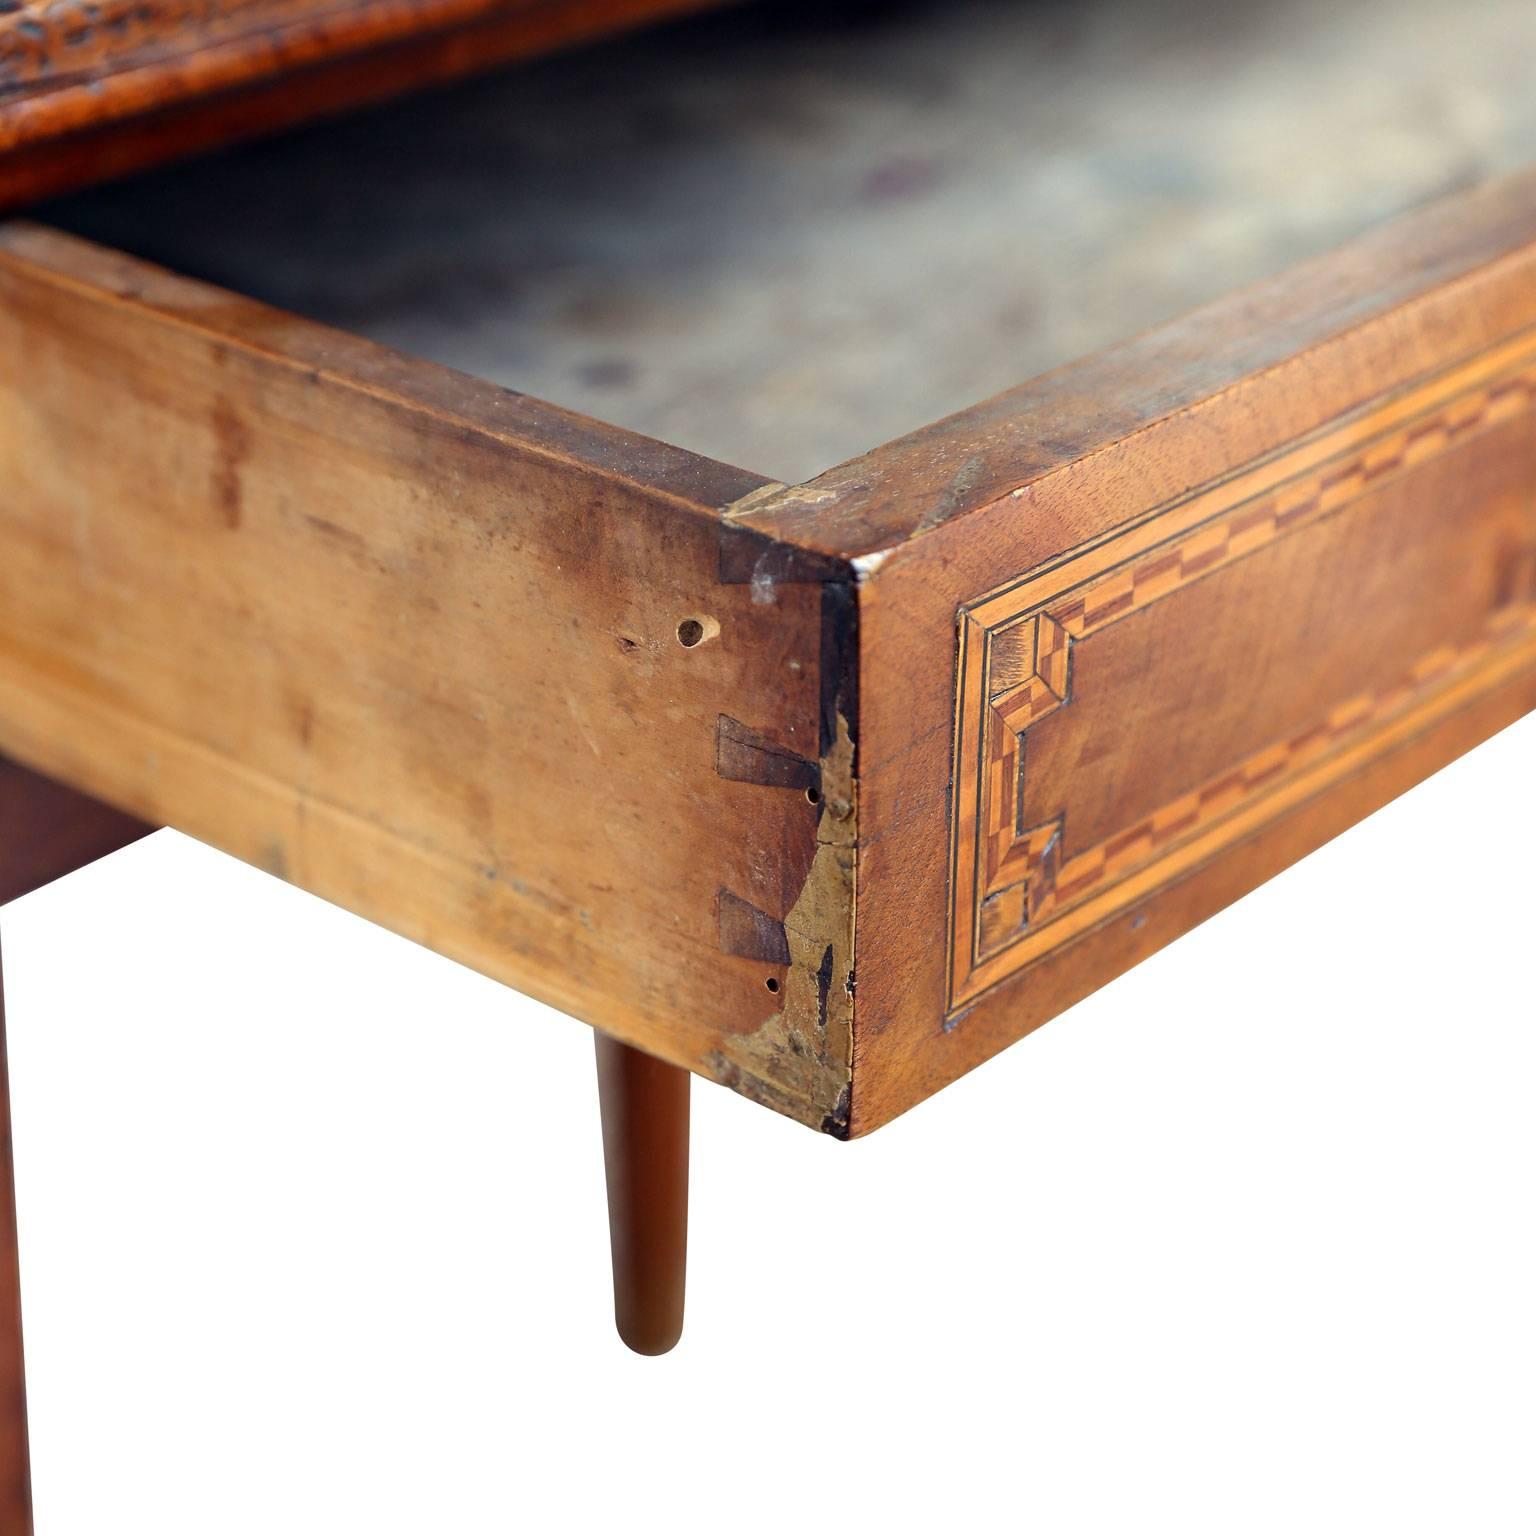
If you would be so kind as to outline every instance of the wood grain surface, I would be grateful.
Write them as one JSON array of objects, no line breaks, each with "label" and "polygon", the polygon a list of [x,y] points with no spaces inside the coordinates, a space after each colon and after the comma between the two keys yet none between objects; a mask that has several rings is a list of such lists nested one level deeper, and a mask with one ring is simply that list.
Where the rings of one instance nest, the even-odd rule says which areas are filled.
[{"label": "wood grain surface", "polygon": [[[849,560],[860,573],[858,972],[852,1131],[872,1129],[1075,1001],[1536,703],[1536,176],[1526,175],[1449,201],[1135,342],[1040,380],[799,486],[756,492],[733,511],[739,521]],[[1426,855],[1426,904],[1455,884],[1455,833]]]},{"label": "wood grain surface", "polygon": [[0,208],[7,208],[175,157],[337,112],[613,31],[701,8],[713,0],[278,0],[5,0],[0,5]]},{"label": "wood grain surface", "polygon": [[[820,1127],[844,1128],[849,1073],[853,818],[847,690],[851,624],[840,568],[723,524],[716,509],[761,486],[759,478],[568,414],[40,230],[12,225],[0,235],[0,357],[28,359],[0,376],[0,750],[149,822],[177,827],[642,1046]],[[791,755],[817,764],[815,798],[780,766]]]},{"label": "wood grain surface", "polygon": [[0,438],[7,564],[0,578],[0,749],[152,822],[175,825],[789,1114],[842,1135],[875,1129],[1536,703],[1533,369],[1536,355],[1536,176],[1450,200],[1324,259],[797,486],[782,486],[431,367],[46,232],[12,226],[0,257],[0,342],[30,366],[7,379]]},{"label": "wood grain surface", "polygon": [[[0,537],[14,553],[0,580],[0,749],[147,819],[180,826],[655,1052],[840,1135],[871,1130],[1042,1023],[1536,703],[1533,383],[1536,349],[1536,176],[1526,174],[1450,199],[1178,321],[948,417],[798,485],[766,481],[41,232],[12,228],[0,255],[0,354],[29,361],[0,378]],[[1426,885],[1454,884],[1454,828]]]}]

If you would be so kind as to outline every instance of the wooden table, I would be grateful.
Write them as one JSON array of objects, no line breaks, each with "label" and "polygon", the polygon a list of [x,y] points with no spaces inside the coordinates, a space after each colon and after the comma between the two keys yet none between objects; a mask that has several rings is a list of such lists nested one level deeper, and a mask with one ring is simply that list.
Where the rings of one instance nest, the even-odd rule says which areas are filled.
[{"label": "wooden table", "polygon": [[[1299,224],[1249,207],[1259,237],[1201,247],[1169,209],[1222,201],[1216,168],[1260,95],[1188,106],[1160,124],[1155,163],[1189,183],[1147,213],[1145,164],[1130,179],[1138,218],[1102,262],[1177,277],[1095,288],[1099,202],[1024,203],[984,256],[1000,279],[964,278],[1017,146],[966,128],[1000,119],[1024,43],[999,13],[953,6],[842,41],[740,18],[692,32],[669,77],[726,64],[789,80],[718,127],[706,153],[634,197],[626,146],[605,141],[614,251],[638,253],[639,278],[574,286],[547,210],[586,183],[530,173],[525,154],[569,149],[560,133],[516,143],[531,203],[494,226],[545,241],[526,285],[476,284],[474,229],[442,201],[440,166],[465,126],[446,105],[338,132],[333,162],[317,135],[51,211],[136,255],[25,222],[0,230],[0,359],[0,452],[0,752],[7,753],[0,898],[57,875],[155,826],[172,825],[588,1021],[598,1033],[620,1333],[642,1351],[670,1348],[681,1328],[689,1072],[837,1137],[865,1134],[919,1102],[1536,704],[1536,177],[1508,174],[1385,223],[1347,198],[1308,249],[1365,229],[1339,251],[1294,262]],[[779,245],[768,99],[786,133],[843,109],[847,81],[804,84],[814,49],[856,47],[890,65],[897,135],[916,121],[932,153],[832,133],[809,156],[861,194],[832,240]],[[390,218],[412,223],[469,299],[425,298],[351,193],[335,226],[284,227],[283,212],[372,152],[389,167]],[[508,91],[544,104],[585,88],[617,116],[677,45],[672,34],[522,77]],[[581,414],[380,346],[360,329],[454,357],[521,305],[509,377],[565,369]],[[1026,338],[1045,334],[1070,357],[1095,322],[1136,337],[969,406],[954,380],[1050,364]],[[936,226],[942,233],[866,354],[834,330]],[[0,1371],[14,1385],[4,1486],[25,1504],[19,1323]],[[849,405],[858,381],[909,415],[885,446]],[[327,317],[331,327],[146,262],[145,253]],[[1279,272],[1150,331],[1160,302]],[[1013,232],[1061,247],[1022,284],[1007,278]],[[666,91],[642,122],[664,143],[699,144]],[[789,473],[755,475],[721,461],[758,436]],[[717,459],[645,436],[687,416]],[[861,272],[818,312],[816,260]],[[925,333],[932,370],[909,365],[886,333]],[[1510,19],[1493,0],[1462,20],[1497,41]],[[1114,78],[1123,89],[1167,58],[1141,48]],[[846,213],[800,175],[781,197]],[[498,122],[509,101],[487,88],[464,109]],[[921,200],[942,195],[970,217],[937,226]],[[672,197],[693,223],[641,223]],[[45,183],[20,153],[17,197]],[[1400,168],[1395,207],[1427,190]],[[947,57],[973,94],[940,91]],[[1004,57],[990,99],[984,54]]]}]

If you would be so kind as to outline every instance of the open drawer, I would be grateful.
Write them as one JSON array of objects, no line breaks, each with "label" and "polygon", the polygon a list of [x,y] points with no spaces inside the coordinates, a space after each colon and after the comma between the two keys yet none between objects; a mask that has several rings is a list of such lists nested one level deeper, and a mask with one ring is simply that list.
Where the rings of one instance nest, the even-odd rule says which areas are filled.
[{"label": "open drawer", "polygon": [[[1529,23],[1492,0],[1457,10],[1457,100],[1478,99],[1454,131],[1423,104],[1451,43],[1362,2],[1279,53],[1294,5],[1202,27],[1198,93],[1189,34],[1152,9],[1100,1],[1063,10],[933,5],[878,15],[848,32],[747,16],[631,43],[147,179],[39,214],[133,255],[27,222],[0,235],[0,752],[150,823],[175,826],[773,1108],[842,1137],[874,1130],[1536,704],[1536,177],[1515,174],[1437,199],[1536,150]],[[385,348],[379,339],[496,376],[493,383]],[[1365,132],[1354,82],[1380,89]]]}]

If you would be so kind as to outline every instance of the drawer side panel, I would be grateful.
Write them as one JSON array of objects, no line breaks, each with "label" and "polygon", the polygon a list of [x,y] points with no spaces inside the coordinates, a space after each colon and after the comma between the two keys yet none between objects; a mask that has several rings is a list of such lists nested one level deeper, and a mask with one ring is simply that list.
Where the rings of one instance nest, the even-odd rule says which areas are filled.
[{"label": "drawer side panel", "polygon": [[[14,228],[0,237],[0,751],[156,825],[171,825],[618,1035],[818,1126],[847,1110],[848,1019],[825,1003],[824,953],[846,951],[852,892],[826,879],[822,824],[837,789],[822,725],[828,605],[820,573],[742,560],[715,508],[761,484],[757,478],[389,353],[44,232]],[[728,918],[746,908],[781,935],[774,952],[729,944]],[[800,776],[756,772],[744,739],[772,766],[804,760]]]}]

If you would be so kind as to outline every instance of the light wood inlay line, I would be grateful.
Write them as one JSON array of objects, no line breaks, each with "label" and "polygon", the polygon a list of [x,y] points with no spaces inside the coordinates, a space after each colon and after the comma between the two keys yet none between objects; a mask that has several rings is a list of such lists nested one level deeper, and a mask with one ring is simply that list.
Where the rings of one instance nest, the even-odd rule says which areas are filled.
[{"label": "light wood inlay line", "polygon": [[1024,809],[1027,744],[1031,729],[1072,702],[1073,648],[1205,578],[1215,579],[1261,550],[1364,504],[1478,436],[1529,418],[1536,404],[1536,346],[1523,336],[1137,520],[1109,538],[1011,582],[960,611],[957,683],[955,816],[951,859],[950,1014],[1011,975],[1183,874],[1248,831],[1470,699],[1536,653],[1536,589],[1529,559],[1505,552],[1508,577],[1472,639],[1402,656],[1402,672],[1388,685],[1322,703],[1316,720],[1240,758],[1082,851],[1068,852],[1069,806],[1031,825]]}]

